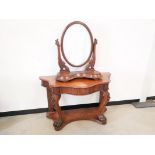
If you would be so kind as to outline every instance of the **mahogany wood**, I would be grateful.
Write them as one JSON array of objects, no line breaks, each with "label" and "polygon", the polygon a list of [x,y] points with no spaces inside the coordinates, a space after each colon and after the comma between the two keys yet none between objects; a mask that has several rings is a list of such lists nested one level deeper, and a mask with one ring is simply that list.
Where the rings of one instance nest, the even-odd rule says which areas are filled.
[{"label": "mahogany wood", "polygon": [[[109,96],[108,87],[110,80],[110,73],[105,72],[101,74],[101,78],[100,80],[84,79],[76,79],[66,82],[61,82],[56,80],[56,76],[41,76],[40,79],[42,82],[42,86],[46,87],[47,91],[48,107],[47,117],[53,120],[54,121],[53,125],[55,129],[57,131],[61,129],[67,124],[73,121],[82,120],[92,120],[102,123],[100,124],[104,124],[106,123],[106,119],[104,115],[104,113],[106,110],[106,104],[108,101],[110,97]],[[59,104],[59,100],[61,96],[61,94],[84,95],[90,94],[96,92],[96,91],[100,91],[99,105],[98,107],[88,108],[83,108],[71,110],[61,110],[61,108]]]}]

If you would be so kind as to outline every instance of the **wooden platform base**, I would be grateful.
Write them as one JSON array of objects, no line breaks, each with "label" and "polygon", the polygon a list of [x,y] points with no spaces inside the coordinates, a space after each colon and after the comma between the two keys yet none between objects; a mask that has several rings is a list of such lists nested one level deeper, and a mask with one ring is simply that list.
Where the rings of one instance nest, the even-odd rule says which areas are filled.
[{"label": "wooden platform base", "polygon": [[103,114],[105,110],[106,112],[106,107],[104,110],[103,108],[103,113],[99,114],[101,115],[97,115],[98,113],[98,107],[94,107],[90,108],[86,108],[88,109],[84,108],[71,110],[63,110],[61,114],[63,119],[60,120],[59,118],[59,114],[56,112],[47,112],[47,116],[48,118],[53,120],[54,121],[53,125],[55,129],[55,130],[59,131],[60,130],[66,125],[71,122],[79,120],[90,120],[95,121],[101,124],[106,124],[106,118]]}]

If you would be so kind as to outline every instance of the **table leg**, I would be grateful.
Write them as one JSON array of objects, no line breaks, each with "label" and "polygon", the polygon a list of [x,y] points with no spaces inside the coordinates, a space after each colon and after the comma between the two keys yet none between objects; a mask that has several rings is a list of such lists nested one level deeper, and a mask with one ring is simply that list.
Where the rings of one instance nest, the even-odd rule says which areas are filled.
[{"label": "table leg", "polygon": [[63,120],[62,116],[61,107],[59,105],[59,101],[61,96],[60,94],[56,94],[52,93],[51,89],[49,88],[47,88],[47,93],[48,105],[48,109],[47,116],[48,118],[53,119],[54,122],[53,125],[55,129],[56,130],[60,130],[62,128]]},{"label": "table leg", "polygon": [[63,121],[62,113],[61,108],[59,105],[59,102],[61,95],[59,94],[60,95],[54,94],[53,95],[55,99],[55,103],[56,111],[58,114],[58,118],[55,120],[54,121],[53,125],[55,129],[56,130],[60,130],[61,129],[64,122]]},{"label": "table leg", "polygon": [[110,98],[110,95],[108,91],[108,85],[104,85],[103,89],[100,91],[100,97],[99,101],[100,101],[99,105],[98,112],[99,113],[97,119],[103,124],[107,123],[106,122],[106,118],[103,114],[106,110],[105,104],[106,105]]},{"label": "table leg", "polygon": [[47,92],[48,106],[48,112],[55,112],[56,111],[55,100],[54,96],[50,88],[47,88]]}]

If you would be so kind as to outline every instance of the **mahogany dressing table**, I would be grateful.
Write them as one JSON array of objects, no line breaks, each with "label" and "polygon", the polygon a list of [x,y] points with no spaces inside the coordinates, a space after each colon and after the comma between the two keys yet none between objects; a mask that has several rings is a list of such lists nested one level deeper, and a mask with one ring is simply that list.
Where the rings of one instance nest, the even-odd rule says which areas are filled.
[{"label": "mahogany dressing table", "polygon": [[[54,121],[53,125],[56,131],[60,130],[67,124],[74,121],[81,120],[91,120],[96,121],[102,124],[106,124],[106,116],[105,118],[104,113],[106,110],[106,104],[109,100],[109,95],[108,88],[110,80],[110,73],[106,72],[101,73],[97,71],[94,69],[95,59],[95,55],[97,40],[95,39],[93,40],[92,34],[90,30],[87,25],[82,22],[78,21],[76,21],[67,25],[67,26],[63,32],[61,39],[61,43],[60,45],[58,40],[56,40],[56,44],[58,49],[58,63],[60,68],[60,72],[55,76],[41,76],[40,79],[44,88],[45,86],[47,90],[48,108],[47,117],[53,120]],[[91,48],[90,49],[90,53],[87,60],[83,63],[79,65],[75,65],[70,62],[67,58],[64,52],[63,42],[64,40],[64,36],[67,30],[74,25],[81,25],[87,30],[90,37]],[[96,92],[98,91],[100,92],[99,103],[98,107],[84,108],[75,109],[69,110],[62,110],[60,104],[59,106],[59,101],[62,94],[81,95],[87,95]],[[67,62],[70,66],[75,67],[80,67],[86,65],[85,70],[83,71],[73,71],[75,72],[70,71],[69,67],[64,63]],[[61,56],[61,54],[63,56],[63,60]]]}]

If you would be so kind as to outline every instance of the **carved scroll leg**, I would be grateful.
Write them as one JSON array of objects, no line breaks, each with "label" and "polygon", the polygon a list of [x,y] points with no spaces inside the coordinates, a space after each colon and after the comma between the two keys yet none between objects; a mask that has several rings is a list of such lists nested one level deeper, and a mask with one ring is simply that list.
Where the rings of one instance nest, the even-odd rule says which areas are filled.
[{"label": "carved scroll leg", "polygon": [[102,114],[106,111],[106,107],[105,106],[109,100],[110,96],[109,98],[108,86],[107,84],[101,92],[100,90],[100,102],[98,111],[99,113],[97,119],[99,121],[103,124],[106,124],[107,121],[105,116]]},{"label": "carved scroll leg", "polygon": [[[99,107],[101,105],[103,101],[102,100],[104,96],[103,95],[103,90],[100,91],[99,104],[100,102]],[[106,110],[103,112],[107,111],[107,108],[105,106],[105,104],[103,108]],[[101,107],[101,109],[102,109],[102,108]]]},{"label": "carved scroll leg", "polygon": [[106,124],[107,121],[106,118],[103,113],[106,111],[106,107],[105,106],[107,102],[107,97],[105,96],[105,92],[104,94],[102,90],[100,93],[100,102],[98,110],[98,114],[97,119],[101,124]]},{"label": "carved scroll leg", "polygon": [[58,95],[54,94],[55,102],[56,112],[58,113],[58,117],[56,121],[55,119],[53,125],[55,129],[56,131],[57,129],[57,131],[61,129],[63,126],[63,119],[62,115],[61,108],[59,105],[59,100],[61,96],[62,95]]},{"label": "carved scroll leg", "polygon": [[56,110],[55,103],[55,99],[50,88],[47,88],[47,92],[48,106],[48,112],[55,112]]}]

